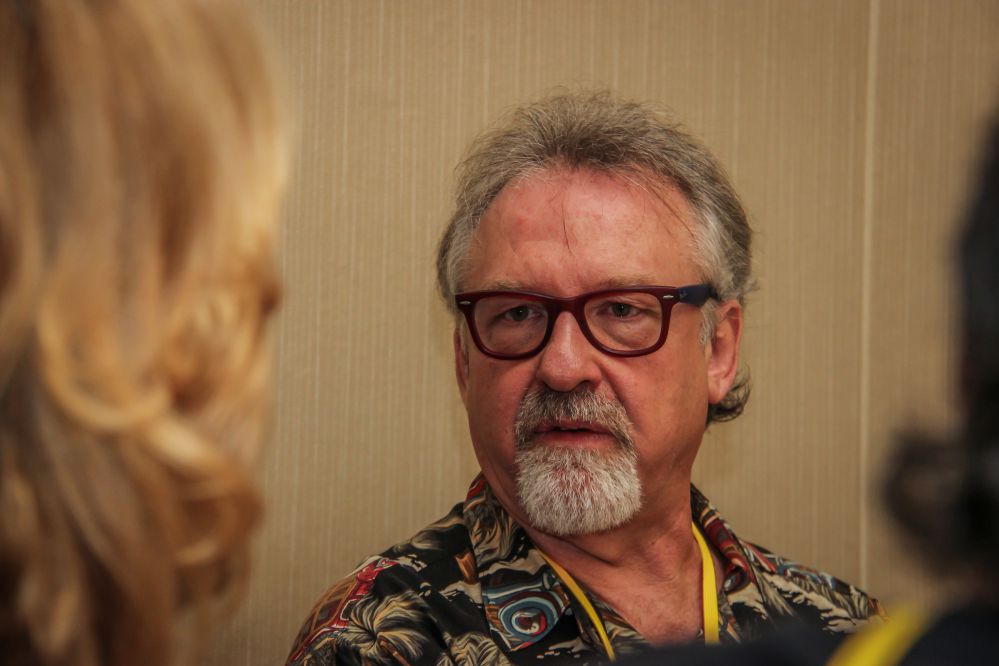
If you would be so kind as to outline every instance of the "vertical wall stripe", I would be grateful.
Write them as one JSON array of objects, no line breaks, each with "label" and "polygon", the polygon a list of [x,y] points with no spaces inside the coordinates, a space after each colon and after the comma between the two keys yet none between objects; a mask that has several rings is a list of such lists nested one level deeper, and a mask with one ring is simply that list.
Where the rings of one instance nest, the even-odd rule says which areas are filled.
[{"label": "vertical wall stripe", "polygon": [[860,510],[858,532],[860,563],[860,585],[865,588],[869,585],[868,559],[869,555],[869,529],[868,508],[870,504],[870,486],[869,467],[871,427],[870,422],[872,282],[875,168],[876,164],[875,150],[877,110],[877,81],[880,22],[880,0],[869,0],[866,102],[865,115],[864,150],[862,273],[862,304],[860,336],[861,343],[860,404],[858,473],[860,480]]}]

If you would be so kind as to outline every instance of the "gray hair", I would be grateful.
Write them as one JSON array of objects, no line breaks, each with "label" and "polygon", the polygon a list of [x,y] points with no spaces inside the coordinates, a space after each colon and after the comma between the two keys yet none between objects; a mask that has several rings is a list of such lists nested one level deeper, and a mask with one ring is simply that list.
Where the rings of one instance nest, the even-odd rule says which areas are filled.
[{"label": "gray hair", "polygon": [[[696,223],[691,226],[696,261],[705,279],[713,285],[720,301],[735,300],[744,305],[753,284],[751,273],[751,231],[745,211],[721,166],[704,146],[666,115],[643,104],[619,100],[606,93],[562,94],[514,109],[503,124],[479,136],[458,168],[454,211],[439,244],[437,260],[438,289],[451,313],[459,316],[453,297],[461,288],[472,238],[484,213],[509,182],[552,168],[585,169],[626,177],[655,192],[665,187],[676,187],[690,203]],[[720,404],[710,406],[708,422],[738,417],[748,397],[748,379],[742,374]],[[705,342],[714,331],[714,308],[705,306]]]}]

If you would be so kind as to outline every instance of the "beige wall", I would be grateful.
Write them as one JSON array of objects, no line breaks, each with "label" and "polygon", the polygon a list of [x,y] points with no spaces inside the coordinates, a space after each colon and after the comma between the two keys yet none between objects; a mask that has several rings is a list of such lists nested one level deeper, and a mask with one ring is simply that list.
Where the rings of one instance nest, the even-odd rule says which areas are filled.
[{"label": "beige wall", "polygon": [[604,87],[669,106],[725,163],[753,218],[760,289],[750,305],[745,357],[756,387],[746,415],[709,433],[696,472],[696,479],[743,536],[857,583],[886,598],[930,598],[924,578],[901,566],[872,489],[894,425],[915,419],[938,423],[948,419],[953,332],[947,259],[954,212],[962,201],[970,159],[999,86],[999,3],[967,0],[859,1],[423,1],[246,0],[269,24],[288,71],[290,103],[298,121],[299,144],[282,240],[286,298],[277,333],[275,436],[261,473],[270,509],[257,543],[254,576],[243,611],[213,646],[212,664],[280,664],[301,621],[323,589],[365,555],[406,537],[458,501],[476,468],[452,376],[448,321],[433,291],[431,255],[446,216],[453,167],[470,138],[503,109],[559,85]]}]

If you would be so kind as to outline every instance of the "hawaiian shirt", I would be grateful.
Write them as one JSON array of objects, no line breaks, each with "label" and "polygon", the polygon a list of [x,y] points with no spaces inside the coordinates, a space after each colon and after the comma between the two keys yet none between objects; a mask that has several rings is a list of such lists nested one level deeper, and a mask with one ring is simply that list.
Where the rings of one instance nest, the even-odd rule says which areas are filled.
[{"label": "hawaiian shirt", "polygon": [[[288,666],[322,666],[334,664],[470,665],[525,664],[551,660],[586,664],[607,662],[600,637],[586,612],[548,564],[525,531],[499,503],[481,474],[473,483],[465,501],[411,539],[363,561],[353,573],[333,586],[320,600],[298,636],[287,662]],[[724,558],[724,578],[718,596],[720,641],[724,643],[755,637],[779,621],[796,619],[830,632],[848,632],[883,614],[877,601],[856,588],[829,575],[799,565],[737,538],[707,499],[691,485],[692,517],[706,538]],[[650,650],[650,644],[618,613],[594,594],[588,594],[617,656]]]}]

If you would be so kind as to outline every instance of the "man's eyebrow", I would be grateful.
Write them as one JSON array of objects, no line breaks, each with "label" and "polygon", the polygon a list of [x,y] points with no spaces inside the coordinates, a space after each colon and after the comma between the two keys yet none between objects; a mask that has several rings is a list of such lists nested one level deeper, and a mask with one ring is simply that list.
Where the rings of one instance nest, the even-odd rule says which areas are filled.
[{"label": "man's eyebrow", "polygon": [[[661,281],[647,275],[628,275],[626,276],[613,276],[597,282],[589,291],[596,291],[621,287],[646,286],[657,286]],[[538,291],[535,289],[530,289],[520,282],[504,280],[499,280],[486,284],[479,291]]]},{"label": "man's eyebrow", "polygon": [[614,276],[601,281],[597,285],[598,289],[623,287],[642,286],[653,286],[658,285],[661,281],[647,275],[629,275],[627,276]]},{"label": "man's eyebrow", "polygon": [[478,291],[528,291],[522,283],[513,281],[499,280],[485,285]]}]

